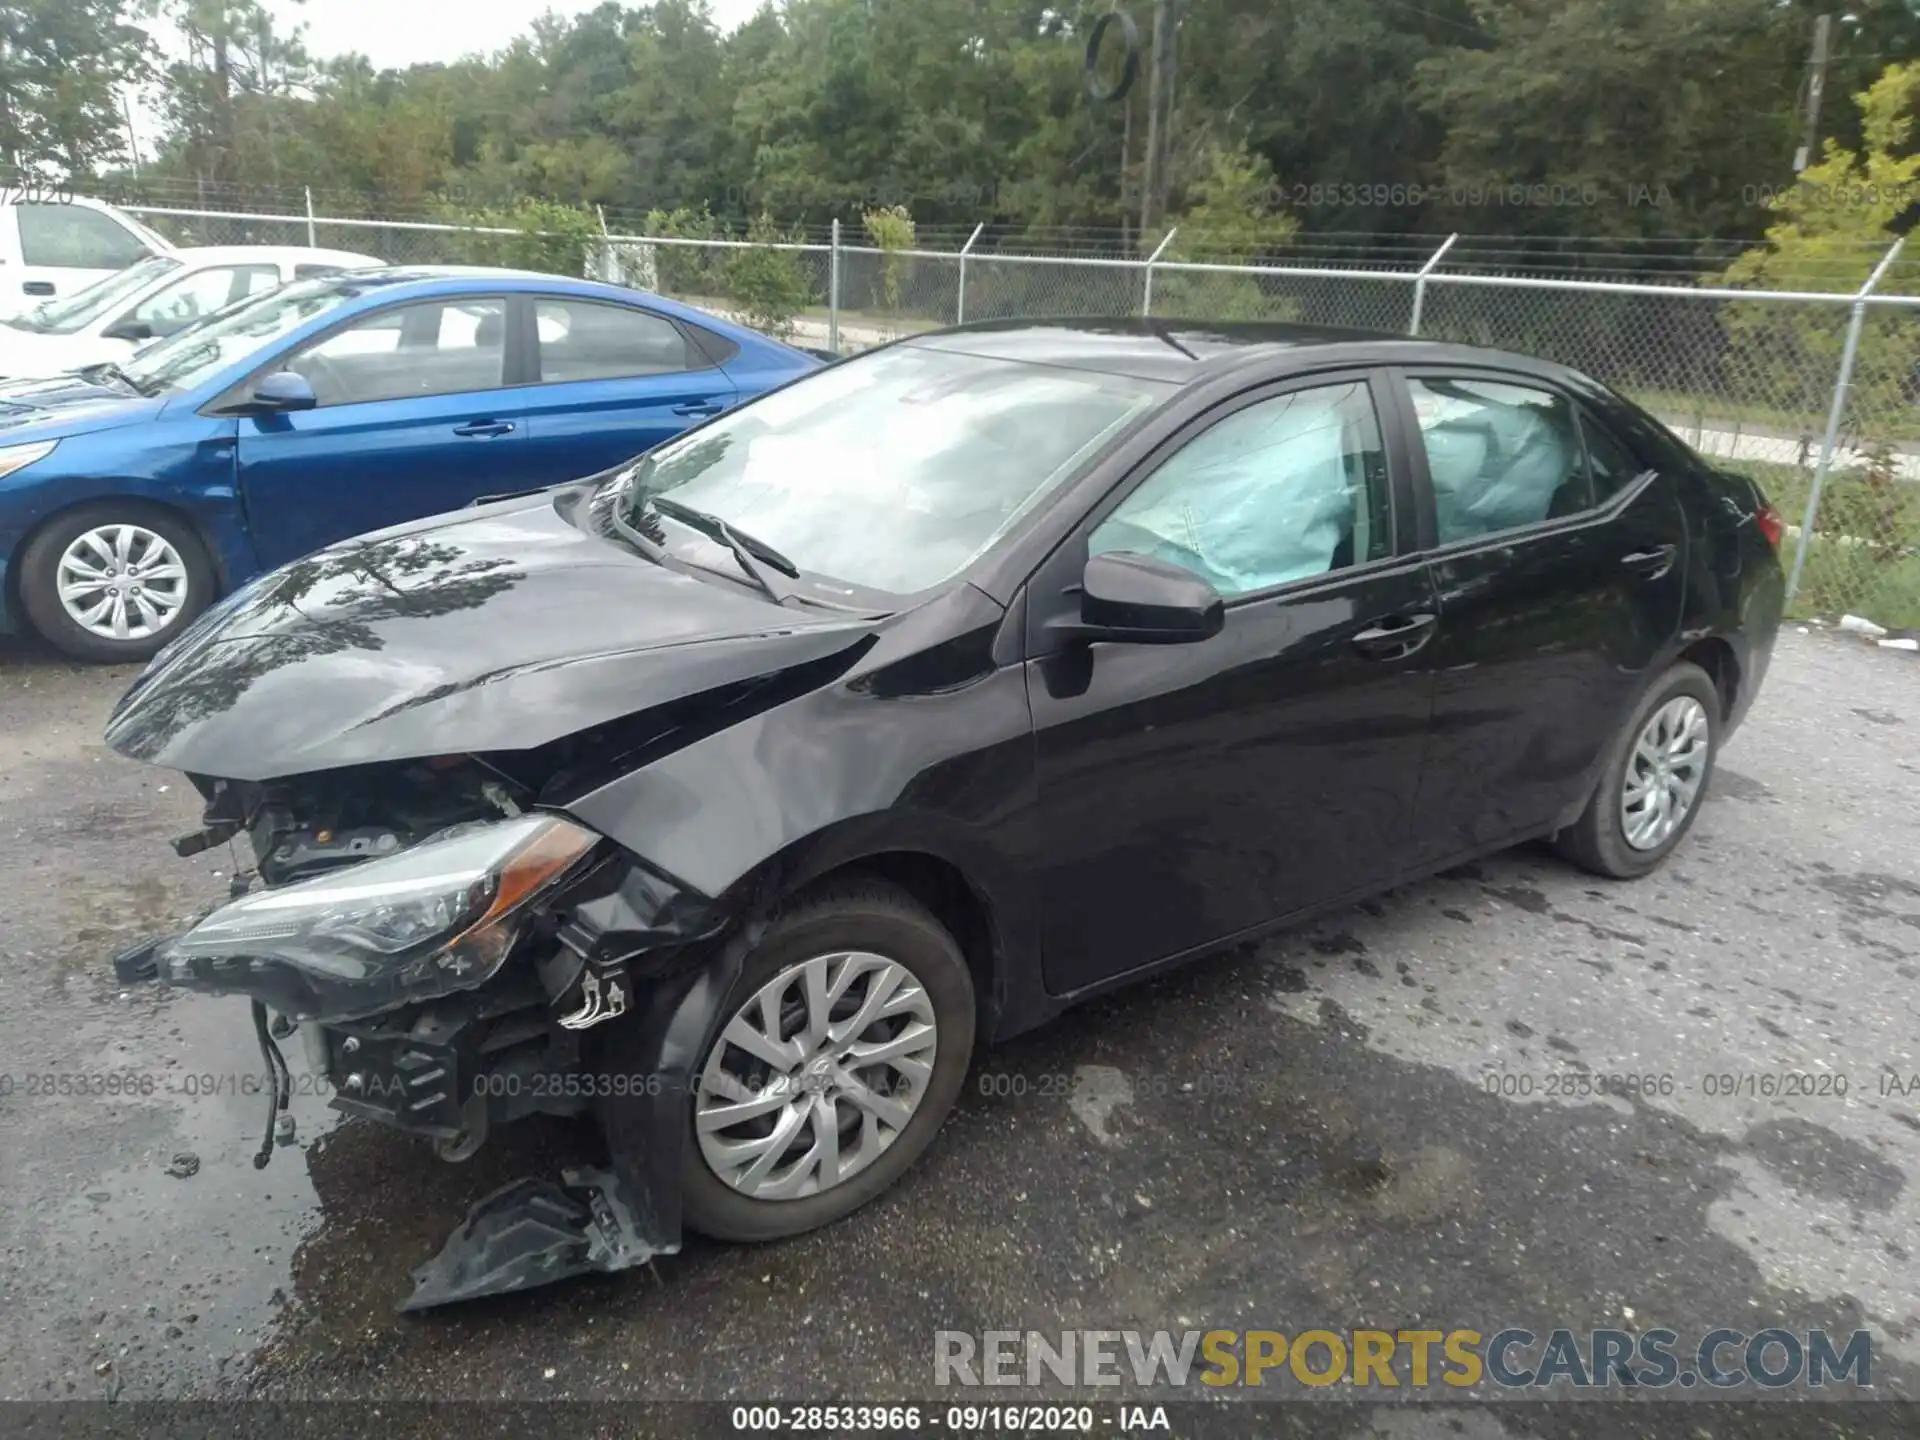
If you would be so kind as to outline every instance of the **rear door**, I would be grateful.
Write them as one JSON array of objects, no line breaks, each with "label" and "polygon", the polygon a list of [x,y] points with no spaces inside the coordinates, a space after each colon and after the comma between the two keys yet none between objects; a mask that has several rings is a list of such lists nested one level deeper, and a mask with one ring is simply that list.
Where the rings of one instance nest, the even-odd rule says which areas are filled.
[{"label": "rear door", "polygon": [[21,201],[9,207],[8,222],[16,227],[20,260],[20,272],[7,283],[4,313],[13,313],[50,298],[72,294],[145,257],[150,251],[144,239],[105,211],[84,205]]},{"label": "rear door", "polygon": [[532,483],[527,466],[521,389],[511,386],[516,363],[507,344],[508,299],[496,296],[415,302],[363,316],[291,356],[280,367],[305,376],[320,402],[314,410],[239,419],[238,477],[258,555],[265,565],[277,564],[348,536],[463,506],[479,496],[527,488]]},{"label": "rear door", "polygon": [[532,307],[537,356],[535,382],[524,395],[531,459],[546,483],[575,478],[615,466],[735,404],[735,387],[694,336],[667,316],[635,306],[563,296],[539,296],[522,301]]},{"label": "rear door", "polygon": [[[1036,733],[1045,978],[1049,991],[1066,994],[1333,899],[1390,883],[1407,859],[1410,817],[1430,715],[1432,679],[1424,651],[1434,621],[1426,567],[1414,550],[1410,506],[1382,423],[1380,385],[1358,371],[1257,389],[1206,414],[1167,442],[1038,572],[1029,586],[1028,692]],[[1089,552],[1138,552],[1195,571],[1226,598],[1224,631],[1198,644],[1061,643],[1054,619],[1078,617],[1078,586]]]},{"label": "rear door", "polygon": [[1421,859],[1428,864],[1544,829],[1583,798],[1601,755],[1680,627],[1688,535],[1673,479],[1646,465],[1568,394],[1534,376],[1494,371],[1421,368],[1403,371],[1397,387],[1413,459],[1439,619],[1431,661],[1437,673],[1433,728],[1416,813]]}]

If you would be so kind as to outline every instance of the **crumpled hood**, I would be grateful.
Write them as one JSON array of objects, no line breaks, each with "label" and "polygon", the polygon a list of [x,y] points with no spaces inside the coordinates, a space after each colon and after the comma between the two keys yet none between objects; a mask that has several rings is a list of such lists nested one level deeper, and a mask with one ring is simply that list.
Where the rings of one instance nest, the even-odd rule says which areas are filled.
[{"label": "crumpled hood", "polygon": [[62,437],[82,431],[104,429],[152,418],[164,405],[164,399],[139,396],[74,375],[59,375],[43,378],[0,381],[0,446]]},{"label": "crumpled hood", "polygon": [[576,490],[548,493],[398,527],[316,553],[264,576],[213,609],[161,654],[123,697],[109,720],[105,739],[120,754],[186,771],[231,779],[260,780],[355,764],[451,753],[529,748],[658,704],[829,656],[855,644],[874,630],[873,620],[781,607],[724,581],[682,573],[572,524],[565,516],[582,497]]}]

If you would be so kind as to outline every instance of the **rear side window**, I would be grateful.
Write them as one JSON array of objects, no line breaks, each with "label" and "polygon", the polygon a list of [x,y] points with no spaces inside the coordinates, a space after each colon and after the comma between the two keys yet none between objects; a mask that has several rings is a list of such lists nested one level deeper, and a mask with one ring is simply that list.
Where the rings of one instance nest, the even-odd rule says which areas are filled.
[{"label": "rear side window", "polygon": [[84,206],[21,202],[14,206],[18,220],[23,263],[29,266],[110,270],[123,269],[149,253],[142,240],[103,212]]},{"label": "rear side window", "polygon": [[1597,500],[1602,503],[1625,488],[1650,468],[1626,445],[1589,417],[1582,415],[1581,428],[1585,439],[1589,468]]},{"label": "rear side window", "polygon": [[1408,380],[1428,463],[1438,525],[1438,544],[1447,545],[1581,512],[1594,504],[1575,415],[1566,398],[1546,390],[1481,377],[1426,377]]},{"label": "rear side window", "polygon": [[536,309],[541,383],[559,383],[680,372],[705,364],[704,356],[696,357],[678,327],[663,317],[621,306],[574,300],[541,300]]}]

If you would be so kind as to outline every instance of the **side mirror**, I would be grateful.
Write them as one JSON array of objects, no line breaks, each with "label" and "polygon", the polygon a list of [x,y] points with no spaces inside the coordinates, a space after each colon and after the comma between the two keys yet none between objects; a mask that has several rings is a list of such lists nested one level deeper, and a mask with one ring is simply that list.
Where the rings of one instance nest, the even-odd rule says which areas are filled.
[{"label": "side mirror", "polygon": [[311,410],[317,406],[317,396],[310,382],[304,377],[292,371],[281,371],[268,374],[256,382],[245,406],[246,412],[260,414]]},{"label": "side mirror", "polygon": [[1091,556],[1083,573],[1081,623],[1071,628],[1078,638],[1151,644],[1175,644],[1201,641],[1220,633],[1224,625],[1224,599],[1208,582],[1182,567],[1124,550]]},{"label": "side mirror", "polygon": [[148,322],[128,319],[118,322],[102,332],[104,338],[142,343],[155,338],[155,332]]}]

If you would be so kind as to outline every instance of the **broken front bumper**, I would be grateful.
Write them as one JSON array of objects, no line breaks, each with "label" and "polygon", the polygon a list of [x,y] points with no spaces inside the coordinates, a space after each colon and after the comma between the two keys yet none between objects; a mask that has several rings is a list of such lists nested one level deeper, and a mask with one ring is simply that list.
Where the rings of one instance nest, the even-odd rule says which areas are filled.
[{"label": "broken front bumper", "polygon": [[[606,1143],[606,1165],[566,1170],[559,1180],[519,1180],[479,1201],[437,1256],[416,1269],[404,1311],[519,1290],[586,1272],[623,1270],[680,1248],[681,1180],[695,1071],[752,939],[750,927],[715,925],[712,909],[638,866],[602,866],[575,888],[538,959],[524,955],[479,989],[359,1019],[303,1022],[309,1063],[331,1087],[334,1108],[432,1139],[444,1158],[461,1159],[479,1147],[492,1125],[534,1113],[593,1113]],[[123,985],[162,979],[154,960],[163,936],[117,956],[114,970]],[[276,1041],[293,1036],[292,1024],[268,1020],[259,999],[254,1000],[265,1069],[284,1077]]]}]

